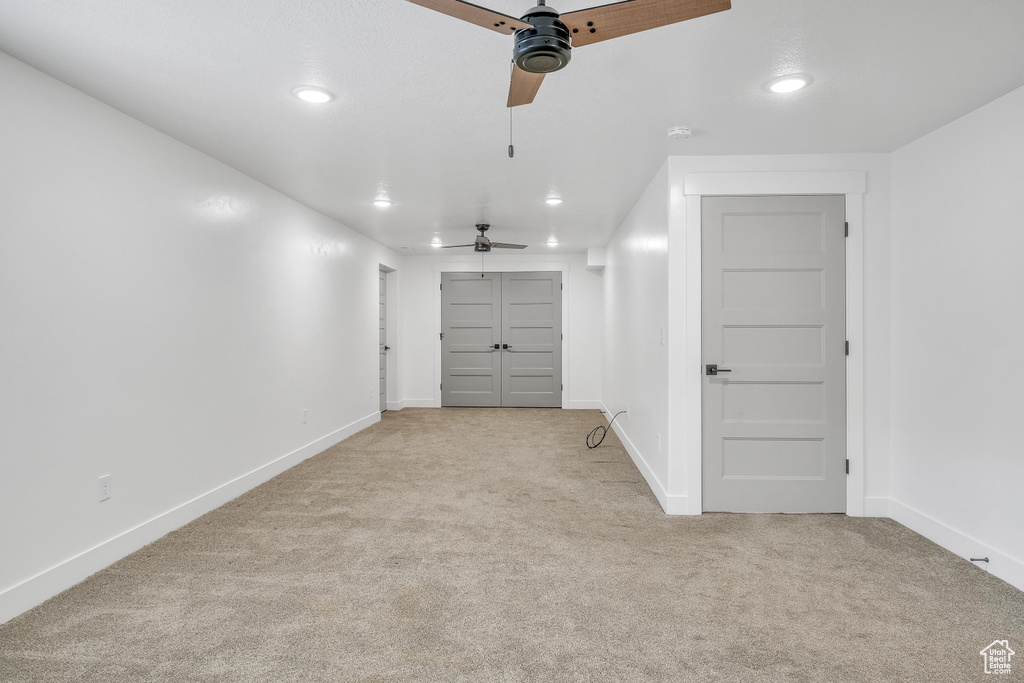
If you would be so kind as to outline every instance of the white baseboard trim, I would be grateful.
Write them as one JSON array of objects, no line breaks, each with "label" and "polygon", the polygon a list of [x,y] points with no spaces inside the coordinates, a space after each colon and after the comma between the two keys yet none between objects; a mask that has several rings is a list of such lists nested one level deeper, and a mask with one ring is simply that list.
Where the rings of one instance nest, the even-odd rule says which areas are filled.
[{"label": "white baseboard trim", "polygon": [[699,510],[695,512],[689,509],[689,500],[687,495],[676,495],[668,494],[666,497],[666,504],[663,504],[663,508],[666,514],[671,515],[698,515],[703,514]]},{"label": "white baseboard trim", "polygon": [[564,402],[563,409],[579,409],[584,410],[588,409],[597,410],[603,410],[604,408],[603,402],[599,400],[569,400]]},{"label": "white baseboard trim", "polygon": [[889,516],[894,520],[948,550],[968,560],[972,557],[989,557],[989,563],[979,562],[973,564],[1024,591],[1024,562],[1018,559],[1002,553],[994,548],[922,512],[893,499],[889,499]]},{"label": "white baseboard trim", "polygon": [[[415,407],[428,408],[441,407],[439,403],[436,399],[405,399],[405,400],[394,402],[388,402],[388,409],[400,410],[404,407]],[[572,400],[564,402],[563,409],[589,409],[600,410],[604,408],[603,403],[599,400]],[[393,405],[397,407],[392,408]]]},{"label": "white baseboard trim", "polygon": [[[621,423],[616,422],[611,426],[666,514],[675,515],[682,515],[689,514],[687,496],[683,495],[670,495],[660,480],[650,467],[638,449],[625,431]],[[614,415],[607,407],[602,404],[601,408],[608,415]]]},{"label": "white baseboard trim", "polygon": [[79,583],[91,575],[250,490],[303,461],[322,452],[352,435],[381,420],[378,412],[354,422],[298,449],[265,464],[92,547],[0,592],[0,625]]},{"label": "white baseboard trim", "polygon": [[404,407],[413,408],[427,408],[440,407],[439,400],[431,398],[432,399],[406,399],[402,401]]},{"label": "white baseboard trim", "polygon": [[868,517],[881,517],[885,518],[890,516],[890,509],[889,505],[890,499],[886,497],[865,497],[864,502],[864,507],[863,516]]}]

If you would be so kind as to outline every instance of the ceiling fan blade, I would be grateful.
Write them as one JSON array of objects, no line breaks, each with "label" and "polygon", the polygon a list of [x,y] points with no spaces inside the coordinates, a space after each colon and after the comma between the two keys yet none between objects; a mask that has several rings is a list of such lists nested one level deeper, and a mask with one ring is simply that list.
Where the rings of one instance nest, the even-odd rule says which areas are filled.
[{"label": "ceiling fan blade", "polygon": [[507,107],[513,107],[532,103],[544,78],[545,73],[533,73],[524,71],[517,66],[513,66],[511,81],[507,103]]},{"label": "ceiling fan blade", "polygon": [[570,31],[572,47],[577,47],[723,11],[731,8],[731,0],[626,0],[617,3],[561,14],[560,19]]},{"label": "ceiling fan blade", "polygon": [[455,245],[443,245],[439,248],[452,248],[471,247],[475,247],[477,243],[469,243],[471,244]]},{"label": "ceiling fan blade", "polygon": [[527,245],[505,243],[491,242],[489,247],[495,248],[518,249],[523,249],[527,247]]},{"label": "ceiling fan blade", "polygon": [[510,36],[518,30],[531,27],[531,24],[511,16],[504,14],[460,0],[407,0],[413,3],[494,31]]}]

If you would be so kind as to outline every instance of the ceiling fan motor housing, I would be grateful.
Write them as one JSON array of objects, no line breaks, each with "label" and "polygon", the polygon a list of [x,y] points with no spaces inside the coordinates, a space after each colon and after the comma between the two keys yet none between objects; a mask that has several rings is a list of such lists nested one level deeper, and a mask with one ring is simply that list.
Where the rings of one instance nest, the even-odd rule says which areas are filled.
[{"label": "ceiling fan motor housing", "polygon": [[530,23],[533,27],[520,30],[515,35],[515,43],[513,53],[513,59],[517,67],[527,72],[536,73],[549,73],[562,69],[569,63],[571,56],[570,32],[560,20],[558,12],[540,4],[523,15],[522,20]]}]

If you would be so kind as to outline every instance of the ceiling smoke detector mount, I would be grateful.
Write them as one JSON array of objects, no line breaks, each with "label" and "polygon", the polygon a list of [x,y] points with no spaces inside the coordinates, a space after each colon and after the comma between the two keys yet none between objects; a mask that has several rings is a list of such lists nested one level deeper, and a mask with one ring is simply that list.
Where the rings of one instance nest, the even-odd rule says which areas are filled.
[{"label": "ceiling smoke detector mount", "polygon": [[688,126],[675,126],[667,129],[667,135],[669,139],[676,140],[688,139],[692,134],[692,129]]}]

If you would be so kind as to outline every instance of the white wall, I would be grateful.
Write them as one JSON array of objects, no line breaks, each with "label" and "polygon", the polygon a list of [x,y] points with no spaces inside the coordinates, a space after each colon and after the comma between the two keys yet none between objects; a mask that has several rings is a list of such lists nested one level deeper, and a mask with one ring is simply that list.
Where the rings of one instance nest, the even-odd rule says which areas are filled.
[{"label": "white wall", "polygon": [[606,247],[605,294],[606,303],[603,402],[612,415],[629,407],[629,414],[619,415],[614,425],[621,440],[662,505],[667,508],[668,474],[669,466],[666,444],[668,429],[668,359],[667,334],[669,302],[668,272],[669,170],[665,162]]},{"label": "white wall", "polygon": [[[400,265],[400,256],[210,158],[1,53],[0,155],[0,523],[0,621],[6,620],[148,542],[377,419],[377,264]],[[98,477],[112,474],[112,499],[98,503]]]},{"label": "white wall", "polygon": [[1024,175],[1024,87],[904,147],[893,154],[892,321],[892,517],[963,556],[990,556],[989,570],[1024,590],[1024,461],[1020,427],[1024,366],[1021,362],[1024,232],[1020,198]]},{"label": "white wall", "polygon": [[[563,312],[567,319],[563,362],[564,408],[595,408],[600,407],[604,312],[601,274],[586,270],[586,256],[582,254],[548,253],[497,254],[493,252],[483,257],[486,272],[563,270]],[[402,380],[399,399],[390,403],[393,408],[439,406],[440,318],[440,271],[480,270],[481,256],[466,249],[466,254],[446,253],[405,257],[400,295],[401,317],[398,347],[398,372]]]}]

